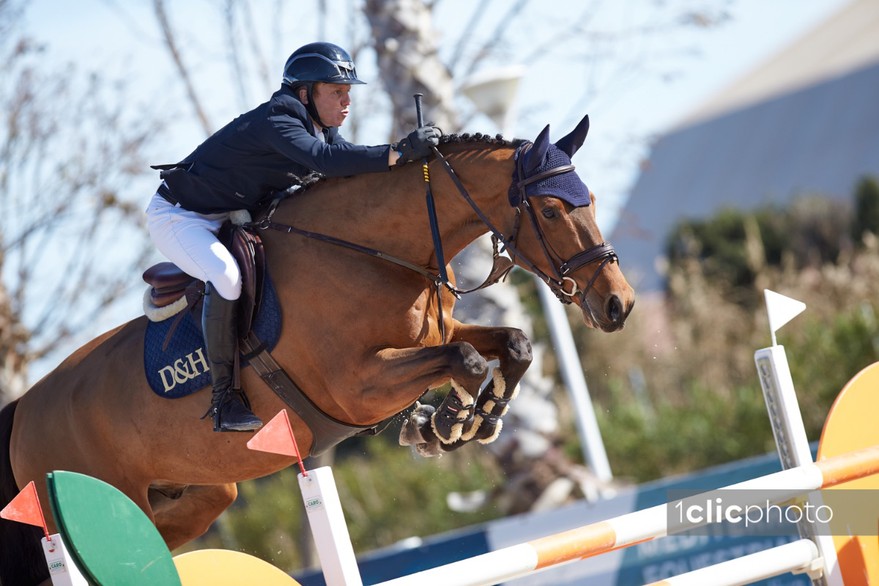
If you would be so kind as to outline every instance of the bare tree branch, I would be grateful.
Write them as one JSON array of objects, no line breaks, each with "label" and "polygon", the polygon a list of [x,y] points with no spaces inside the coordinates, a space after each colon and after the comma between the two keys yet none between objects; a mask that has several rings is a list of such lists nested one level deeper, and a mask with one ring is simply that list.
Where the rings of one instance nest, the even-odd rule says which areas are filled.
[{"label": "bare tree branch", "polygon": [[241,63],[239,43],[236,28],[237,20],[235,14],[238,4],[238,0],[226,0],[224,7],[224,18],[226,41],[226,51],[227,59],[232,70],[232,82],[237,90],[240,107],[244,108],[248,102],[247,91],[247,79]]},{"label": "bare tree branch", "polygon": [[528,4],[529,0],[517,0],[517,2],[509,7],[507,11],[504,15],[498,22],[492,34],[488,36],[479,49],[475,52],[468,65],[462,73],[462,79],[471,75],[482,61],[488,57],[499,44],[509,26],[509,23],[514,21]]},{"label": "bare tree branch", "polygon": [[[13,26],[22,13],[9,11],[10,3],[0,2],[0,44],[0,56],[5,66],[0,72],[0,307],[0,402],[8,401],[26,390],[32,361],[69,348],[69,344],[95,334],[96,319],[117,305],[119,293],[137,284],[134,268],[143,263],[147,249],[141,226],[142,204],[129,201],[121,192],[137,177],[145,175],[144,150],[154,131],[145,107],[133,116],[124,83],[110,82],[96,73],[79,71],[74,63],[47,66],[41,47],[20,33],[21,27]],[[75,124],[71,123],[70,112],[76,112]],[[120,239],[125,239],[125,247],[117,246]],[[66,108],[56,107],[60,100]]]},{"label": "bare tree branch", "polygon": [[171,25],[168,20],[164,5],[164,0],[154,0],[153,4],[155,13],[162,32],[166,47],[179,73],[194,111],[201,124],[206,136],[213,133],[212,127],[197,95],[188,69],[184,63],[176,42],[174,34],[171,29]]},{"label": "bare tree branch", "polygon": [[415,112],[412,101],[413,93],[424,93],[425,108],[433,122],[450,132],[458,129],[451,72],[440,58],[436,32],[432,28],[432,18],[426,7],[420,3],[401,0],[366,0],[366,15],[371,27],[381,76],[392,103],[393,135],[402,137],[415,126]]},{"label": "bare tree branch", "polygon": [[475,9],[459,37],[452,55],[448,61],[448,66],[450,70],[455,71],[458,64],[463,55],[464,50],[492,2],[489,0],[477,3]]},{"label": "bare tree branch", "polygon": [[[241,8],[244,32],[242,33],[248,38],[252,59],[257,63],[257,78],[263,81],[263,86],[267,94],[277,87],[280,76],[279,72],[273,75],[268,65],[266,55],[261,45],[259,31],[254,20],[252,6],[249,1],[244,0]],[[279,4],[276,10],[279,12],[277,20],[281,20],[281,12],[283,5]]]}]

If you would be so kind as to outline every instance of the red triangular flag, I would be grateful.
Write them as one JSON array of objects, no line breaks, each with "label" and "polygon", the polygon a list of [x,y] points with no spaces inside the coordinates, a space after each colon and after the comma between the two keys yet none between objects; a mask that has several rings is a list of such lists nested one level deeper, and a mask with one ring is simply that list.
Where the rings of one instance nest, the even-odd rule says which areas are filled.
[{"label": "red triangular flag", "polygon": [[247,442],[247,447],[252,450],[297,457],[302,474],[307,474],[303,465],[301,457],[286,410],[282,410],[274,417]]},{"label": "red triangular flag", "polygon": [[19,494],[10,501],[7,506],[0,511],[0,518],[37,526],[42,528],[48,538],[48,530],[42,510],[39,501],[34,481],[31,481]]}]

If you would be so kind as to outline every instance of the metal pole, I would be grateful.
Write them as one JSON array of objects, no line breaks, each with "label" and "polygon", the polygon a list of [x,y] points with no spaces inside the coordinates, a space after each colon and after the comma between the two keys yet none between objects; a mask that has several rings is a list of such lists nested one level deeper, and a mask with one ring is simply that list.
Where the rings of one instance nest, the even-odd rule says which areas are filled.
[{"label": "metal pole", "polygon": [[542,281],[536,278],[537,286],[564,382],[573,403],[575,421],[578,431],[584,460],[601,481],[608,482],[613,478],[607,455],[579,358],[564,308]]}]

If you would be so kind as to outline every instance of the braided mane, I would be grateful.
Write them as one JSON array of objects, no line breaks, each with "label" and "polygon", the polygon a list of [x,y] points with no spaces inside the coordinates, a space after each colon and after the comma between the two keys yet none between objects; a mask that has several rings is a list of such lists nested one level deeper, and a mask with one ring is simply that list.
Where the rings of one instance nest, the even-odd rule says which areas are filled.
[{"label": "braided mane", "polygon": [[516,148],[526,141],[523,139],[515,139],[509,140],[504,138],[500,133],[493,136],[480,133],[469,134],[471,133],[454,134],[443,134],[440,139],[440,144],[484,143],[484,144],[500,146],[502,147],[507,146]]},{"label": "braided mane", "polygon": [[[522,144],[527,141],[523,139],[505,139],[500,133],[493,136],[481,133],[464,133],[460,134],[454,133],[452,134],[444,134],[440,137],[439,144],[444,145],[474,144],[478,143],[500,147],[508,147],[517,148]],[[301,194],[327,178],[323,175],[315,172],[302,177],[295,176],[291,176],[291,185],[299,185],[300,189],[296,193]]]}]

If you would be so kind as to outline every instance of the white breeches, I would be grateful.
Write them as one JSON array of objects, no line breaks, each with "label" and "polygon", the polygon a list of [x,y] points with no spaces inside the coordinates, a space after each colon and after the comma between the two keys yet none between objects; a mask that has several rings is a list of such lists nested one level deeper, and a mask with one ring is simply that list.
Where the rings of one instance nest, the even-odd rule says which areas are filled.
[{"label": "white breeches", "polygon": [[230,251],[218,240],[216,235],[222,225],[229,217],[230,213],[202,214],[186,210],[170,203],[156,193],[149,202],[146,212],[147,225],[150,236],[159,251],[186,273],[205,282],[210,282],[218,293],[227,300],[234,300],[239,298],[241,292],[242,280],[240,269]]}]

